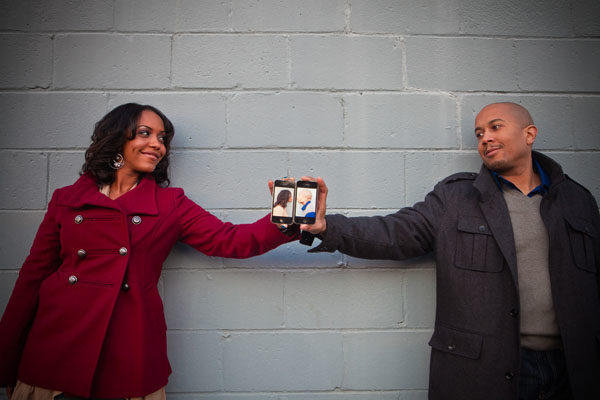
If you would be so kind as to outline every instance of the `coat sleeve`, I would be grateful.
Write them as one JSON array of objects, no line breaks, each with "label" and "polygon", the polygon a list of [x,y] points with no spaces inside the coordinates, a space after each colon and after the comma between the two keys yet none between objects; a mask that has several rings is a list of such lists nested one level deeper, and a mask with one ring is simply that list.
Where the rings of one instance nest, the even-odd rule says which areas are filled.
[{"label": "coat sleeve", "polygon": [[418,203],[411,207],[404,208],[395,213],[386,216],[358,217],[349,218],[342,215],[330,215],[326,217],[327,227],[322,243],[309,252],[333,251],[337,250],[345,254],[355,257],[371,259],[388,259],[401,260],[423,255],[433,251],[435,246],[435,240],[437,228],[445,209],[443,183],[439,183],[434,190],[427,195],[424,201]]},{"label": "coat sleeve", "polygon": [[49,204],[48,209],[35,237],[30,253],[21,268],[14,288],[0,323],[0,375],[0,386],[12,385],[16,383],[18,366],[23,348],[37,308],[39,296],[39,289],[43,281],[60,266],[60,248],[59,227],[56,219],[58,191],[55,191]]},{"label": "coat sleeve", "polygon": [[277,227],[270,222],[270,216],[268,215],[250,224],[240,224],[236,225],[228,222],[223,222],[185,196],[183,190],[176,188],[175,197],[176,211],[178,215],[180,233],[179,240],[210,256],[215,256],[231,258],[246,258],[262,254],[284,243],[298,238],[296,237],[289,237],[279,231]]}]

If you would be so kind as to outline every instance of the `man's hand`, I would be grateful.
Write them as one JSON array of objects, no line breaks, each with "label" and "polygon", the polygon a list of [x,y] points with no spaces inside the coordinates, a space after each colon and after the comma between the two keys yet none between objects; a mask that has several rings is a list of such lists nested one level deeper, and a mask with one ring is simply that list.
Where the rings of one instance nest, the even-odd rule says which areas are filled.
[{"label": "man's hand", "polygon": [[318,185],[317,202],[316,216],[314,224],[301,224],[299,228],[303,231],[307,231],[313,234],[323,234],[326,230],[326,221],[325,217],[326,213],[326,201],[328,189],[324,181],[321,177],[315,178],[307,176],[303,176],[302,180],[316,181]]}]

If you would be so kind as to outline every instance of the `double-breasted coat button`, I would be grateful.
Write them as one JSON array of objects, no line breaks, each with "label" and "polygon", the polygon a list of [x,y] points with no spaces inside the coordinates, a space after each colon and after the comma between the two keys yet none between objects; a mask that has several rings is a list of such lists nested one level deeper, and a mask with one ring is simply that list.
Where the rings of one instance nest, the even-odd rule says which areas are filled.
[{"label": "double-breasted coat button", "polygon": [[132,217],[132,223],[138,225],[136,224],[140,224],[142,220],[140,216],[136,215],[137,216]]},{"label": "double-breasted coat button", "polygon": [[514,373],[510,372],[508,372],[505,374],[505,378],[508,380],[512,380],[514,377]]},{"label": "double-breasted coat button", "polygon": [[83,216],[81,215],[76,215],[74,219],[74,220],[76,224],[81,224],[79,223],[83,222]]},{"label": "double-breasted coat button", "polygon": [[121,289],[126,292],[126,290],[127,292],[130,288],[129,284],[125,282],[124,284],[123,282]]},{"label": "double-breasted coat button", "polygon": [[128,253],[128,251],[126,247],[121,247],[119,250],[119,254],[123,256],[127,255]]},{"label": "double-breasted coat button", "polygon": [[510,314],[513,318],[514,317],[518,316],[519,312],[515,309],[511,309]]},{"label": "double-breasted coat button", "polygon": [[480,225],[478,229],[479,229],[480,232],[485,232],[486,230],[486,229],[485,225]]},{"label": "double-breasted coat button", "polygon": [[450,351],[454,351],[456,348],[457,347],[453,344],[451,344],[447,346],[447,349]]},{"label": "double-breasted coat button", "polygon": [[79,249],[77,252],[78,257],[81,258],[85,258],[87,254],[86,250],[82,249]]},{"label": "double-breasted coat button", "polygon": [[69,276],[68,281],[71,285],[75,285],[73,284],[77,283],[78,279],[75,275],[71,275],[72,276]]}]

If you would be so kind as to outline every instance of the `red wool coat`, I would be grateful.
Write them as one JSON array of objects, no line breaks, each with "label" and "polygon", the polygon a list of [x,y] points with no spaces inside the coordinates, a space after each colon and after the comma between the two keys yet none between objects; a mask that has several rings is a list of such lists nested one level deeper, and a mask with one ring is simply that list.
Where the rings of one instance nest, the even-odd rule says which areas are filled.
[{"label": "red wool coat", "polygon": [[113,201],[100,193],[93,178],[86,174],[79,178],[75,184],[55,191],[34,241],[31,251],[24,264],[0,324],[0,386],[14,384],[17,377],[25,383],[78,395],[110,398],[146,395],[166,385],[171,369],[166,354],[166,327],[162,303],[157,287],[164,261],[176,242],[180,240],[211,256],[243,258],[261,254],[291,239],[283,234],[265,217],[252,224],[235,225],[223,222],[187,198],[180,188],[161,188],[149,177],[143,178],[136,188]]}]

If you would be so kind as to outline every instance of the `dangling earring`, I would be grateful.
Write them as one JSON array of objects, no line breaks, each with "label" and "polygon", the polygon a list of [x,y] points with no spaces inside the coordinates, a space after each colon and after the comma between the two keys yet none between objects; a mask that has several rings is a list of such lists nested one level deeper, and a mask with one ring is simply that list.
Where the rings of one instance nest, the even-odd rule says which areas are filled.
[{"label": "dangling earring", "polygon": [[124,165],[124,157],[119,153],[118,152],[116,156],[113,160],[109,161],[109,166],[113,169],[117,170],[123,167]]}]

